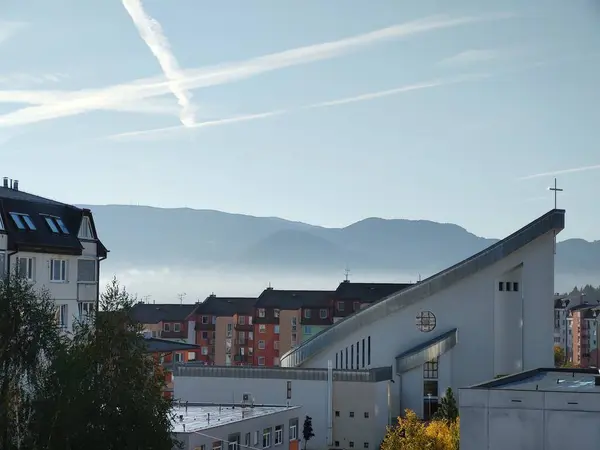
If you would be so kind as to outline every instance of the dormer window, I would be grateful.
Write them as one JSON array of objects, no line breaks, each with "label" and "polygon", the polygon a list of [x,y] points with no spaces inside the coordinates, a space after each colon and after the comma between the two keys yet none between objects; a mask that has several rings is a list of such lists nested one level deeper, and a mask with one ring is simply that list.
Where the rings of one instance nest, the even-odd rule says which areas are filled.
[{"label": "dormer window", "polygon": [[93,234],[89,217],[85,216],[82,219],[78,235],[79,238],[88,239],[94,239],[94,235]]},{"label": "dormer window", "polygon": [[18,229],[22,230],[26,230],[35,231],[36,229],[34,224],[29,215],[25,214],[11,212],[10,215]]},{"label": "dormer window", "polygon": [[68,230],[61,218],[57,217],[49,216],[44,217],[46,223],[52,232],[58,234],[69,234]]}]

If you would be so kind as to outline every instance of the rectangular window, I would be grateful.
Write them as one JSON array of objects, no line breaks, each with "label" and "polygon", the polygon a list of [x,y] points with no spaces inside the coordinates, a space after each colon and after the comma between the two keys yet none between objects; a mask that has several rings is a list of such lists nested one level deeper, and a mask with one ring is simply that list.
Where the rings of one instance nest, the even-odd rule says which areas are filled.
[{"label": "rectangular window", "polygon": [[196,353],[194,352],[188,352],[188,361],[192,361],[196,359]]},{"label": "rectangular window", "polygon": [[238,324],[241,325],[245,325],[245,316],[238,316]]},{"label": "rectangular window", "polygon": [[89,217],[85,216],[82,219],[78,235],[79,238],[88,239],[92,239],[94,238]]},{"label": "rectangular window", "polygon": [[64,304],[60,305],[59,304],[56,308],[55,318],[57,323],[60,328],[66,328],[68,325],[68,305]]},{"label": "rectangular window", "polygon": [[209,324],[209,317],[207,316],[202,316],[202,324]]},{"label": "rectangular window", "polygon": [[250,434],[249,432],[245,434],[245,438],[244,441],[245,447],[248,447],[252,445],[251,440],[251,432]]},{"label": "rectangular window", "polygon": [[26,230],[35,231],[36,227],[31,219],[29,215],[25,214],[15,213],[11,212],[10,215],[17,228],[20,230]]},{"label": "rectangular window", "polygon": [[352,371],[354,368],[354,345],[352,344],[350,348],[350,364]]},{"label": "rectangular window", "polygon": [[280,327],[279,325],[275,325],[274,328],[274,333],[276,334],[280,334]]},{"label": "rectangular window", "polygon": [[296,425],[291,425],[289,428],[289,437],[290,441],[296,440],[297,438],[297,429]]},{"label": "rectangular window", "polygon": [[259,431],[255,431],[254,434],[254,439],[253,444],[254,446],[258,446],[259,444]]},{"label": "rectangular window", "polygon": [[519,284],[518,282],[514,282],[513,285],[513,291],[519,291]]},{"label": "rectangular window", "polygon": [[340,351],[340,369],[344,369],[344,355],[343,351]]},{"label": "rectangular window", "polygon": [[201,354],[205,356],[208,355],[208,347],[205,346],[201,348]]},{"label": "rectangular window", "polygon": [[371,364],[371,338],[372,337],[368,336],[367,341],[367,365],[370,366]]},{"label": "rectangular window", "polygon": [[175,362],[178,363],[182,362],[183,360],[182,354],[180,353],[175,353]]},{"label": "rectangular window", "polygon": [[264,340],[259,340],[258,343],[258,349],[263,350],[265,349],[266,345]]},{"label": "rectangular window", "polygon": [[311,335],[312,334],[312,330],[311,326],[304,326],[303,329],[303,334],[307,335]]},{"label": "rectangular window", "polygon": [[233,325],[232,323],[228,323],[226,327],[226,336],[227,338],[231,338],[233,334]]},{"label": "rectangular window", "polygon": [[326,319],[328,317],[328,313],[327,309],[320,309],[320,318],[322,319]]},{"label": "rectangular window", "polygon": [[353,311],[357,311],[360,310],[360,302],[354,302],[353,305]]},{"label": "rectangular window", "polygon": [[79,312],[79,317],[81,320],[85,320],[92,316],[94,311],[95,306],[94,302],[81,302],[78,304]]},{"label": "rectangular window", "polygon": [[181,330],[181,324],[179,323],[174,323],[173,327],[173,331],[176,332],[180,332]]},{"label": "rectangular window", "polygon": [[360,351],[359,342],[357,342],[356,345],[356,368],[359,369],[360,369]]},{"label": "rectangular window", "polygon": [[345,353],[345,369],[348,370],[349,366],[348,361],[349,357],[348,359],[348,349],[346,346]]},{"label": "rectangular window", "polygon": [[336,354],[335,359],[335,368],[337,369],[339,368],[338,359],[339,356],[337,352]]},{"label": "rectangular window", "polygon": [[498,283],[498,290],[500,291],[504,291],[504,281],[503,283],[502,281]]},{"label": "rectangular window", "polygon": [[58,234],[59,232],[58,226],[57,225],[52,217],[46,216],[44,219],[46,223],[52,232]]},{"label": "rectangular window", "polygon": [[271,445],[271,429],[269,428],[265,428],[263,431],[263,448],[269,448]]},{"label": "rectangular window", "polygon": [[34,281],[34,276],[35,260],[34,258],[22,257],[17,258],[18,270],[18,275],[30,281]]},{"label": "rectangular window", "polygon": [[203,340],[207,340],[208,338],[208,333],[207,331],[203,331],[201,334],[201,339]]},{"label": "rectangular window", "polygon": [[275,318],[279,318],[280,314],[280,310],[278,309],[274,309],[274,316]]},{"label": "rectangular window", "polygon": [[277,425],[275,428],[275,432],[274,443],[275,445],[279,445],[282,444],[283,440],[283,425]]},{"label": "rectangular window", "polygon": [[297,325],[297,317],[292,317],[291,319],[291,323],[292,327],[296,327]]},{"label": "rectangular window", "polygon": [[212,445],[212,450],[221,450],[222,446],[221,445],[221,441],[214,441]]},{"label": "rectangular window", "polygon": [[258,365],[261,366],[265,366],[265,357],[258,357]]},{"label": "rectangular window", "polygon": [[279,341],[274,341],[274,346],[272,347],[276,350],[280,349],[279,348]]},{"label": "rectangular window", "polygon": [[306,319],[310,319],[311,317],[311,310],[309,309],[305,309],[304,312],[304,318]]},{"label": "rectangular window", "polygon": [[258,311],[258,315],[260,318],[264,318],[265,316],[265,309],[263,308],[259,308]]},{"label": "rectangular window", "polygon": [[437,358],[435,359],[425,363],[423,367],[423,378],[426,379],[437,379],[438,377],[438,360]]},{"label": "rectangular window", "polygon": [[266,325],[264,324],[260,324],[259,327],[259,333],[266,333]]},{"label": "rectangular window", "polygon": [[79,282],[97,282],[97,277],[96,260],[90,259],[78,259],[78,274],[77,274]]},{"label": "rectangular window", "polygon": [[362,342],[362,366],[364,369],[365,365],[365,340],[363,337]]},{"label": "rectangular window", "polygon": [[65,260],[52,259],[50,262],[50,282],[67,282],[67,261]]},{"label": "rectangular window", "polygon": [[2,276],[6,274],[6,252],[2,251],[0,251],[0,276]]},{"label": "rectangular window", "polygon": [[423,386],[423,391],[424,397],[437,397],[438,395],[438,381],[436,380],[425,380]]},{"label": "rectangular window", "polygon": [[341,312],[342,311],[344,311],[345,307],[344,302],[342,301],[338,301],[337,304],[337,310]]},{"label": "rectangular window", "polygon": [[292,397],[292,383],[291,381],[287,381],[287,393],[286,397],[289,401]]},{"label": "rectangular window", "polygon": [[171,330],[170,323],[164,323],[163,326],[163,331],[166,332],[170,332]]}]

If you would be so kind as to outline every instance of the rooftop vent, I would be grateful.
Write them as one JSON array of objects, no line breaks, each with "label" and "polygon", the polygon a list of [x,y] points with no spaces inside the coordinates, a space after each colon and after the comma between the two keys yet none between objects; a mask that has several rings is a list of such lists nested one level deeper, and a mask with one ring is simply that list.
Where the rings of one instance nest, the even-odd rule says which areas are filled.
[{"label": "rooftop vent", "polygon": [[19,182],[18,180],[14,180],[13,185],[13,189],[16,191],[20,190],[19,189]]},{"label": "rooftop vent", "polygon": [[8,188],[9,186],[9,181],[8,177],[4,177],[3,180],[3,186],[4,188]]}]

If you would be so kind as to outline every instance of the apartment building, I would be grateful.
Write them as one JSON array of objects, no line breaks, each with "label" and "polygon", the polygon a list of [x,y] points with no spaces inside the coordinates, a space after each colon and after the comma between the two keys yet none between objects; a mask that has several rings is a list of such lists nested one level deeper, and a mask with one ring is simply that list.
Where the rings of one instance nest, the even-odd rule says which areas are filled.
[{"label": "apartment building", "polygon": [[572,307],[569,311],[571,322],[572,346],[570,356],[570,360],[575,366],[584,368],[597,365],[598,357],[598,321],[597,317],[600,310],[600,305],[592,305],[585,303]]},{"label": "apartment building", "polygon": [[254,304],[257,298],[245,297],[220,297],[212,294],[202,302],[195,305],[195,318],[196,344],[200,346],[201,350],[198,360],[210,365],[250,365],[254,347],[253,342],[253,326]]},{"label": "apartment building", "polygon": [[46,289],[56,302],[56,318],[59,325],[64,331],[71,331],[76,320],[85,320],[90,313],[96,310],[99,297],[99,281],[100,262],[107,257],[108,251],[99,239],[91,211],[38,196],[20,190],[18,180],[10,180],[5,177],[0,188],[0,273],[16,271],[32,283],[35,288]]},{"label": "apartment building", "polygon": [[348,316],[361,309],[363,309],[380,300],[404,289],[411,286],[411,283],[357,283],[346,280],[340,283],[334,294],[335,301],[333,313],[334,316],[333,321],[335,322]]}]

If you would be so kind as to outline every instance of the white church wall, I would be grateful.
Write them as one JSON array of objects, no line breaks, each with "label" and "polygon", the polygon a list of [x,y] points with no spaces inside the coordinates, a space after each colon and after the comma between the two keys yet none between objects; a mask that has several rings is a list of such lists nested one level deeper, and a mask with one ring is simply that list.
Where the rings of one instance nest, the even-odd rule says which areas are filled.
[{"label": "white church wall", "polygon": [[[326,367],[328,359],[334,361],[336,353],[370,336],[371,350],[370,367],[394,365],[396,356],[451,329],[458,328],[458,343],[449,353],[452,361],[448,383],[454,390],[490,379],[497,375],[494,370],[494,303],[497,277],[523,264],[520,288],[525,299],[523,314],[525,327],[524,342],[525,369],[535,366],[549,366],[553,364],[552,349],[553,324],[552,317],[553,306],[552,302],[554,286],[553,234],[549,233],[485,270],[425,299],[406,307],[368,327],[358,329],[345,339],[305,363],[303,367]],[[417,396],[422,387],[422,372],[418,369],[402,376],[402,401],[400,408],[415,407],[416,412],[422,413],[422,398],[417,409]],[[427,334],[416,329],[416,315],[422,311],[432,311],[436,317],[436,328]],[[445,370],[441,367],[446,357],[440,360],[440,370]]]}]

